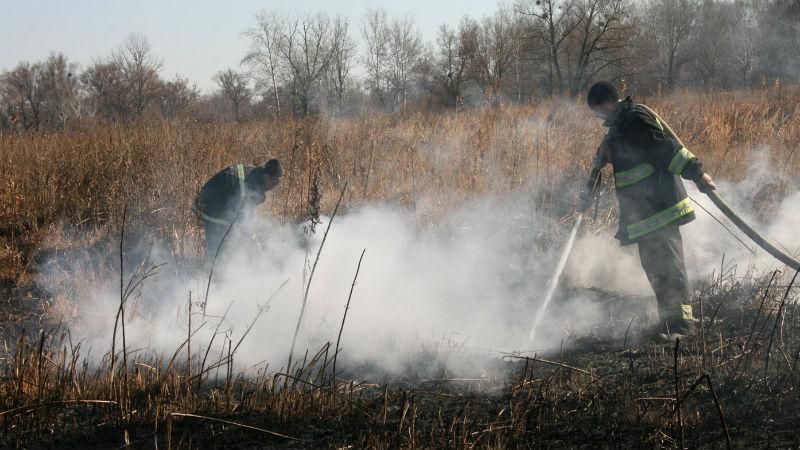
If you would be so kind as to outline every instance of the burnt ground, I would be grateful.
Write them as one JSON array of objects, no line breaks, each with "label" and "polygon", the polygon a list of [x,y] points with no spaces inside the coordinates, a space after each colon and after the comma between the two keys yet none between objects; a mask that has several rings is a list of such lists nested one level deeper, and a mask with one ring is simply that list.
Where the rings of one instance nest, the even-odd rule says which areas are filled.
[{"label": "burnt ground", "polygon": [[4,345],[0,350],[0,364],[9,358],[8,350],[23,334],[30,338],[37,335],[44,329],[54,325],[49,319],[47,313],[52,303],[53,295],[33,282],[22,282],[9,278],[0,278],[0,340]]},{"label": "burnt ground", "polygon": [[600,291],[582,292],[607,308],[607,319],[594,325],[591,335],[569,337],[557,351],[533,355],[504,354],[488,349],[469,348],[445,341],[414,354],[405,370],[391,374],[366,365],[340,368],[335,381],[331,372],[332,348],[309,354],[290,374],[272,373],[253,378],[230,373],[217,379],[197,379],[198,367],[132,360],[127,377],[118,369],[112,379],[108,368],[94,369],[70,359],[70,349],[58,350],[57,325],[46,322],[47,294],[34,286],[5,286],[2,331],[5,342],[0,420],[0,446],[12,448],[392,448],[404,447],[455,448],[797,448],[800,444],[797,364],[800,353],[800,312],[796,304],[800,290],[765,279],[718,279],[698,287],[694,296],[696,312],[702,309],[699,336],[661,345],[646,338],[634,319],[648,313],[647,299],[622,297]]}]

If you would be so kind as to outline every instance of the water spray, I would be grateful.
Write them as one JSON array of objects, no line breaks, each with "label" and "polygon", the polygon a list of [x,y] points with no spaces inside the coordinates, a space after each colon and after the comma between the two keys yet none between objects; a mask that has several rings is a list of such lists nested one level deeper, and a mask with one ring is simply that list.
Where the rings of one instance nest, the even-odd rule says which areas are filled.
[{"label": "water spray", "polygon": [[[581,200],[581,206],[575,223],[557,264],[555,272],[551,278],[542,304],[539,308],[535,316],[533,325],[527,342],[529,349],[532,345],[547,309],[552,300],[569,256],[574,245],[577,233],[583,221],[583,218],[590,205]],[[600,181],[601,173],[599,169],[592,170],[589,192],[585,195],[594,195]],[[595,196],[595,214],[597,204]]]},{"label": "water spray", "polygon": [[578,230],[583,220],[583,213],[579,213],[568,240],[563,250],[555,271],[549,283],[544,300],[542,304],[537,311],[528,341],[528,347],[532,345],[539,327],[549,304],[552,300],[562,273],[565,267],[575,241]]},{"label": "water spray", "polygon": [[[763,236],[744,221],[720,196],[716,190],[706,189],[704,192],[723,214],[727,217],[745,234],[759,246],[782,263],[794,270],[800,272],[800,261],[781,250],[768,239]],[[536,313],[529,337],[527,346],[531,348],[548,306],[551,302],[563,271],[572,249],[579,228],[583,220],[584,212],[580,212],[562,253],[555,271],[550,281],[542,304]],[[664,128],[676,141],[680,146],[684,147],[682,142],[667,123],[656,113],[645,105],[641,105],[644,109],[657,118]],[[599,182],[599,170],[594,176],[592,193]]]}]

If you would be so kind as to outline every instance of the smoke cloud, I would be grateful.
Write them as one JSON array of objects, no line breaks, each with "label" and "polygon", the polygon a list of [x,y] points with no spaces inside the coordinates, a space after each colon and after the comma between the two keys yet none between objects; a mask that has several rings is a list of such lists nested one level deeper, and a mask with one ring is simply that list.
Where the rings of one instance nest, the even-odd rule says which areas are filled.
[{"label": "smoke cloud", "polygon": [[[579,288],[596,288],[622,295],[652,296],[638,260],[635,246],[620,247],[613,238],[614,230],[585,228],[577,242],[562,282],[571,289],[554,303],[532,348],[526,347],[532,321],[559,255],[561,245],[541,245],[542,234],[555,224],[535,213],[528,191],[501,198],[490,196],[467,203],[435,224],[420,224],[411,211],[374,203],[335,217],[311,284],[307,307],[297,342],[296,358],[336,340],[359,257],[366,248],[342,336],[342,358],[353,363],[368,362],[390,372],[402,371],[424,349],[444,342],[451,346],[508,352],[548,350],[589,332],[598,324],[609,319],[607,309]],[[200,313],[207,282],[207,271],[175,268],[168,253],[157,246],[136,253],[149,256],[150,266],[167,262],[135,290],[129,302],[126,333],[128,347],[141,357],[169,358],[188,336],[188,304],[192,298],[193,350],[203,352],[217,329],[216,346],[227,336],[235,345],[255,318],[255,324],[234,358],[240,368],[266,367],[277,370],[285,366],[311,268],[328,219],[324,219],[313,236],[305,233],[302,225],[260,218],[244,222],[225,244],[232,250],[217,263],[204,314]],[[110,349],[114,319],[119,303],[119,279],[88,281],[82,290],[68,294],[69,307],[61,310],[75,340],[91,351],[95,361]],[[696,281],[718,270],[723,252],[727,261],[768,270],[779,265],[761,250],[754,256],[699,208],[696,221],[682,228],[689,272]],[[792,233],[800,227],[800,191],[784,197],[761,228],[796,253],[799,247]],[[738,185],[719,183],[720,192],[743,213],[753,211],[746,206],[749,180]],[[720,217],[701,193],[687,183],[691,196]],[[58,278],[79,276],[68,272],[45,277],[53,290],[59,290]],[[559,228],[564,239],[569,231],[569,222]],[[77,261],[72,267],[85,267]]]}]

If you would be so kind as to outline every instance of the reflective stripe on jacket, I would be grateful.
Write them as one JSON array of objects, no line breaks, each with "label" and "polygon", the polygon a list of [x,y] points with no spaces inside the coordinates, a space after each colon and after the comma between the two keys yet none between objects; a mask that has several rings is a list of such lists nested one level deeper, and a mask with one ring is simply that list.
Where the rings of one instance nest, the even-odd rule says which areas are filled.
[{"label": "reflective stripe on jacket", "polygon": [[[250,179],[263,177],[263,170],[259,167],[238,164],[226,168],[212,177],[208,182],[204,184],[192,206],[192,210],[203,220],[212,223],[227,226],[232,224],[236,215],[245,203],[249,192],[257,192],[257,187],[249,188]],[[253,180],[253,184],[264,183],[258,180]]]},{"label": "reflective stripe on jacket", "polygon": [[620,211],[620,227],[616,237],[625,245],[670,224],[682,225],[694,220],[695,216],[681,179],[697,180],[703,176],[702,164],[691,152],[682,146],[666,131],[658,119],[628,97],[619,104],[615,118],[605,123],[609,130],[600,147],[593,163],[593,170],[598,170],[609,162],[613,165],[616,190]]}]

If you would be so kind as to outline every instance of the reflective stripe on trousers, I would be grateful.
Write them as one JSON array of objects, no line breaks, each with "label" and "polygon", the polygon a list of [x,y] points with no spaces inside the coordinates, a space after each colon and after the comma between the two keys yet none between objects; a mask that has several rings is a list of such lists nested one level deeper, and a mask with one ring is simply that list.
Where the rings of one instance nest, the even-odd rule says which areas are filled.
[{"label": "reflective stripe on trousers", "polygon": [[685,321],[694,321],[693,313],[693,309],[691,304],[681,304],[678,309],[676,309],[660,318],[665,320],[672,319],[679,319]]},{"label": "reflective stripe on trousers", "polygon": [[689,282],[685,267],[682,241],[679,229],[676,225],[671,225],[655,233],[644,237],[637,242],[641,264],[649,281],[657,300],[660,323],[671,331],[691,334],[693,326],[693,318],[690,300]]},{"label": "reflective stripe on trousers", "polygon": [[681,315],[683,320],[688,320],[690,321],[694,319],[693,316],[692,305],[690,304],[685,304],[681,305]]}]

